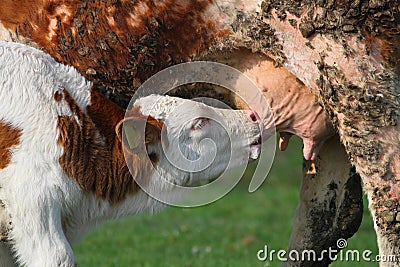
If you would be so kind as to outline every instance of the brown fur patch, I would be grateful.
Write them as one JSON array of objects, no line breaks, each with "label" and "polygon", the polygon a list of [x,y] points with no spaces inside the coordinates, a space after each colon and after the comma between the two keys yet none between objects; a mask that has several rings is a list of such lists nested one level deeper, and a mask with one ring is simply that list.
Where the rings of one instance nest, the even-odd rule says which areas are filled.
[{"label": "brown fur patch", "polygon": [[58,91],[54,93],[54,99],[57,103],[61,102],[62,98],[62,94]]},{"label": "brown fur patch", "polygon": [[5,27],[10,29],[15,30],[21,22],[27,19],[32,10],[37,10],[41,4],[39,2],[35,3],[35,1],[23,1],[5,0],[1,1],[0,16],[0,21]]},{"label": "brown fur patch", "polygon": [[399,45],[400,41],[400,35],[398,32],[381,29],[380,32],[382,33],[379,35],[373,34],[365,30],[363,31],[365,38],[367,48],[371,55],[377,57],[376,60],[381,60],[387,64],[387,66],[392,67],[395,71],[397,75],[400,75],[400,49]]},{"label": "brown fur patch", "polygon": [[97,197],[108,200],[111,203],[117,203],[123,200],[129,194],[135,193],[139,188],[136,182],[140,179],[148,179],[152,173],[152,162],[146,159],[141,159],[135,154],[130,154],[127,160],[135,172],[131,175],[125,161],[123,150],[121,143],[115,133],[115,127],[123,118],[124,114],[124,110],[120,108],[100,94],[92,90],[92,99],[91,104],[87,109],[87,115],[81,110],[66,90],[64,90],[64,97],[71,109],[77,116],[79,123],[74,118],[61,116],[58,121],[58,128],[60,132],[60,136],[58,142],[64,149],[64,153],[59,160],[61,167],[67,175],[76,181],[83,191],[88,192],[93,192]]},{"label": "brown fur patch", "polygon": [[222,37],[227,35],[229,31],[219,29],[218,21],[209,20],[203,14],[209,6],[216,4],[211,0],[163,0],[117,1],[58,1],[46,0],[40,1],[24,0],[16,2],[11,0],[6,0],[1,3],[0,20],[5,26],[17,30],[19,34],[34,41],[50,54],[61,62],[76,67],[83,75],[92,80],[100,82],[107,87],[132,89],[132,87],[139,84],[158,71],[172,64],[180,62],[205,49]]},{"label": "brown fur patch", "polygon": [[91,92],[91,104],[87,108],[87,113],[88,115],[99,130],[106,139],[108,144],[115,142],[116,135],[115,130],[116,125],[124,118],[125,110],[120,107],[106,98],[92,87]]},{"label": "brown fur patch", "polygon": [[3,169],[7,167],[11,160],[12,155],[11,154],[10,149],[14,146],[18,145],[20,142],[19,138],[21,134],[21,130],[16,128],[11,127],[10,125],[6,124],[0,120],[0,169]]}]

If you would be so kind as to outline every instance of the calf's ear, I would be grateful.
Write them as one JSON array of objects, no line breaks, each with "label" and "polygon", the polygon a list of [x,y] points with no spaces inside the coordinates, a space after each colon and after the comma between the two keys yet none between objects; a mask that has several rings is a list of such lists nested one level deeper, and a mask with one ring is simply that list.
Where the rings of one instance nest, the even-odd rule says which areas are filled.
[{"label": "calf's ear", "polygon": [[135,117],[129,117],[120,121],[117,125],[115,129],[117,137],[122,144],[124,148],[128,149],[129,151],[141,153],[141,152],[145,152],[145,145],[149,144],[153,144],[160,141],[160,140],[167,141],[166,133],[166,129],[163,129],[164,124],[162,122],[150,117],[149,118]]},{"label": "calf's ear", "polygon": [[141,143],[143,149],[144,145],[145,127],[146,120],[139,118],[125,118],[118,123],[115,129],[117,137],[122,144],[124,148],[128,149],[129,151],[136,150],[140,149]]}]

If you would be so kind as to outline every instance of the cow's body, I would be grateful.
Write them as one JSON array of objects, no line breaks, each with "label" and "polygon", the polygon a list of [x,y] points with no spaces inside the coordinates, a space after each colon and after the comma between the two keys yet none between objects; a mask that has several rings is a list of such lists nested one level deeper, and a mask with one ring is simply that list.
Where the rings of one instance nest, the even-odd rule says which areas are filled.
[{"label": "cow's body", "polygon": [[[268,7],[269,14],[265,21],[277,32],[278,39],[282,46],[282,51],[286,58],[285,66],[299,78],[307,84],[330,114],[353,165],[361,176],[365,191],[368,196],[370,210],[374,220],[374,227],[377,234],[380,255],[400,255],[399,241],[400,231],[400,223],[396,217],[399,207],[399,136],[400,128],[398,122],[400,79],[400,52],[399,48],[400,36],[399,26],[400,18],[399,1],[328,1],[327,6],[324,1],[296,5],[293,0],[284,3],[291,7],[285,19],[279,18],[279,12],[287,9],[276,1]],[[399,258],[395,257],[392,261],[380,262],[380,266],[399,266]],[[299,27],[293,27],[293,20]]]},{"label": "cow's body", "polygon": [[[285,70],[277,78],[286,82],[274,84],[275,78],[258,81],[271,68],[259,69],[256,64],[248,65],[246,61],[231,64],[252,77],[261,88],[267,83],[274,85],[264,94],[271,99],[271,108],[279,119],[276,127],[282,132],[298,134],[306,141],[304,153],[306,159],[315,159],[318,149],[331,134],[329,117],[313,100],[310,89],[329,112],[336,123],[341,138],[357,169],[362,175],[370,199],[381,251],[387,254],[399,254],[389,250],[399,247],[387,239],[394,240],[399,228],[394,211],[398,203],[396,178],[398,171],[397,148],[398,130],[393,126],[397,120],[399,73],[398,26],[399,9],[397,1],[315,1],[281,1],[243,0],[233,1],[223,0],[209,1],[203,0],[183,1],[111,1],[94,3],[84,0],[71,3],[56,3],[49,1],[15,1],[5,0],[0,11],[0,38],[26,43],[43,49],[59,61],[76,67],[80,73],[100,87],[115,91],[119,97],[132,91],[151,75],[167,66],[183,61],[195,59],[211,59],[227,63],[226,58],[240,58],[243,54],[239,48],[269,56],[278,65],[282,64],[299,78],[304,84],[298,81],[293,85],[294,76]],[[316,210],[325,211],[324,203],[331,203],[331,193],[321,194],[319,189],[303,186],[301,194],[307,199],[307,195],[318,194],[320,205],[302,200],[299,216],[302,230],[312,227],[316,219],[307,211]],[[332,178],[339,187],[332,195],[341,195],[348,191],[343,186],[354,173],[350,170]],[[317,244],[321,248],[334,245],[334,240],[322,244],[317,240],[312,241],[313,236],[320,236],[319,230],[296,237],[301,240],[310,239],[306,246]],[[308,184],[309,179],[319,175],[318,168],[311,171],[305,170],[304,185]],[[317,158],[315,163],[334,164],[335,159],[330,160]],[[292,92],[300,92],[301,97],[292,102],[286,101],[297,95]],[[323,227],[322,232],[328,236],[336,237],[340,230],[333,235]],[[288,135],[283,134],[282,148],[286,147]],[[331,145],[324,150],[325,155],[333,155],[328,150],[336,147]],[[349,163],[345,160],[337,166],[349,168]],[[336,215],[342,205],[336,197]],[[284,94],[280,92],[281,87],[293,89]],[[282,101],[288,105],[273,105]],[[381,203],[394,203],[385,207]],[[384,237],[385,232],[393,237]],[[314,129],[308,132],[304,129]]]},{"label": "cow's body", "polygon": [[[160,177],[173,184],[182,185],[206,178],[210,178],[223,172],[229,160],[225,146],[229,144],[226,136],[212,136],[220,140],[217,144],[217,156],[210,166],[199,171],[188,169],[184,171],[174,167],[173,163],[165,159],[164,152],[174,156],[181,145],[186,147],[185,153],[190,158],[192,153],[203,157],[204,148],[197,145],[216,124],[210,120],[200,119],[216,112],[227,119],[227,130],[232,129],[232,136],[236,134],[244,143],[237,140],[232,147],[232,153],[239,155],[260,138],[260,133],[256,133],[260,125],[244,112],[215,109],[196,102],[161,96],[150,96],[137,100],[134,107],[125,114],[124,110],[93,90],[92,84],[78,73],[74,68],[57,63],[52,57],[36,49],[18,44],[0,41],[0,198],[12,220],[12,228],[9,233],[8,239],[19,262],[28,266],[74,266],[74,258],[70,244],[78,241],[88,229],[104,221],[148,210],[153,211],[165,205],[150,196],[138,187],[139,182],[151,188],[158,188],[162,194],[174,194],[171,186]],[[11,250],[6,243],[0,246],[0,266],[10,266]],[[258,144],[234,161],[234,167],[248,162],[248,157],[257,157],[259,149]],[[137,135],[131,142],[123,127],[138,128],[138,124],[147,122],[142,134]],[[247,130],[254,133],[248,141],[244,141]],[[240,121],[244,118],[244,125],[231,125],[232,121]],[[138,150],[144,144],[148,150]],[[190,113],[184,106],[190,106]],[[163,142],[169,144],[161,148]],[[148,153],[148,158],[142,153]]]},{"label": "cow's body", "polygon": [[[307,160],[315,157],[319,146],[334,133],[328,116],[316,102],[306,86],[283,68],[274,69],[275,62],[264,54],[271,49],[276,49],[270,39],[271,48],[262,37],[262,30],[269,34],[263,27],[261,0],[242,1],[211,1],[205,0],[183,1],[145,1],[136,2],[122,1],[117,3],[105,2],[92,3],[88,1],[56,4],[50,1],[29,1],[18,4],[20,9],[20,16],[13,13],[16,7],[14,1],[6,1],[0,14],[0,39],[20,42],[43,49],[60,62],[73,66],[84,76],[100,87],[121,95],[134,92],[136,88],[152,75],[166,67],[180,62],[195,59],[207,59],[225,63],[242,71],[254,81],[264,93],[276,118],[275,124],[279,132],[298,134],[305,142],[304,155]],[[258,106],[259,114],[266,107]],[[247,88],[242,88],[244,96]],[[269,125],[269,121],[265,121],[265,125]],[[263,72],[266,77],[260,77]],[[233,100],[237,105],[239,100]]]}]

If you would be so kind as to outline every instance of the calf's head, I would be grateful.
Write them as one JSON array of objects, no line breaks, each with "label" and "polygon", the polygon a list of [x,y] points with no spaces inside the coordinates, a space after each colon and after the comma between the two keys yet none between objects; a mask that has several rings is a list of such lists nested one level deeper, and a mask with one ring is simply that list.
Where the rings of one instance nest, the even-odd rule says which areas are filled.
[{"label": "calf's head", "polygon": [[117,126],[117,134],[123,145],[128,165],[132,164],[131,160],[150,160],[153,164],[154,172],[171,183],[179,185],[189,185],[200,180],[206,180],[216,177],[228,169],[245,164],[250,160],[255,159],[259,156],[261,147],[260,123],[256,114],[252,111],[232,110],[216,108],[194,101],[169,96],[151,95],[139,99],[135,102],[132,109],[128,110],[124,119]]}]

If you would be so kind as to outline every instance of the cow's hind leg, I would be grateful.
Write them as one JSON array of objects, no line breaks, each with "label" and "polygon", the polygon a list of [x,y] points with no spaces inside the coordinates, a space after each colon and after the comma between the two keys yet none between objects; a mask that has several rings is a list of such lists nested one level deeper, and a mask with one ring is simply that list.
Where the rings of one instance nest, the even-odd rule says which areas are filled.
[{"label": "cow's hind leg", "polygon": [[[355,172],[350,163],[343,147],[340,143],[339,138],[336,136],[326,142],[324,146],[321,150],[318,159],[314,161],[305,161],[303,168],[303,180],[300,195],[300,202],[297,209],[291,238],[289,246],[289,252],[297,250],[298,254],[292,253],[294,259],[287,262],[283,265],[293,267],[328,266],[331,260],[328,254],[321,255],[323,250],[338,250],[337,243],[350,237],[357,231],[362,219],[363,208],[362,199],[362,191],[360,178]],[[299,255],[298,260],[295,255]]]},{"label": "cow's hind leg", "polygon": [[373,177],[372,179],[363,179],[365,190],[368,196],[369,208],[374,221],[374,226],[377,237],[377,241],[379,249],[379,255],[370,256],[372,259],[378,261],[380,267],[395,267],[400,266],[400,182],[394,176],[390,179],[386,178],[382,179],[378,177]]}]

